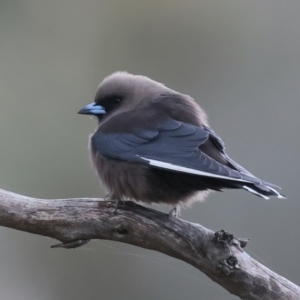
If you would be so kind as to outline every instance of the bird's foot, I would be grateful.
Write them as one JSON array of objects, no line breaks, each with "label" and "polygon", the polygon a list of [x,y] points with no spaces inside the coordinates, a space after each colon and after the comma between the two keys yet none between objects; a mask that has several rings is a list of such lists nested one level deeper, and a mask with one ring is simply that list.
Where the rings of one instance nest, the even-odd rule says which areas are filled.
[{"label": "bird's foot", "polygon": [[103,200],[106,201],[111,201],[116,200],[112,198],[112,196],[108,193],[104,196]]},{"label": "bird's foot", "polygon": [[117,211],[119,208],[125,207],[125,202],[120,199],[117,199],[116,202],[116,207],[114,213],[115,215]]},{"label": "bird's foot", "polygon": [[172,218],[178,218],[179,216],[179,208],[178,210],[177,206],[176,206],[172,208],[168,215],[168,220]]}]

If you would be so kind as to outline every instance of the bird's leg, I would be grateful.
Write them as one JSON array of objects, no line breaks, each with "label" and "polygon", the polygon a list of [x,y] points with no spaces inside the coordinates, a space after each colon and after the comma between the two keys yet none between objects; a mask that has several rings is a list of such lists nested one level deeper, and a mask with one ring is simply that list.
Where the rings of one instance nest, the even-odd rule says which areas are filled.
[{"label": "bird's leg", "polygon": [[114,200],[114,198],[113,200],[111,196],[108,192],[104,197],[103,200],[106,201],[110,201]]},{"label": "bird's leg", "polygon": [[103,198],[104,201],[110,201],[111,199],[110,194],[107,193]]},{"label": "bird's leg", "polygon": [[118,198],[117,200],[116,198],[116,207],[114,213],[115,215],[117,211],[117,210],[122,207],[125,207],[125,202],[122,200]]},{"label": "bird's leg", "polygon": [[179,210],[177,206],[174,206],[171,210],[168,215],[168,219],[173,218],[178,218],[179,216]]},{"label": "bird's leg", "polygon": [[103,197],[104,201],[114,201],[116,202],[115,211],[114,209],[114,214],[116,213],[119,208],[124,207],[125,207],[125,205],[124,201],[119,198],[114,196],[109,193],[108,193]]}]

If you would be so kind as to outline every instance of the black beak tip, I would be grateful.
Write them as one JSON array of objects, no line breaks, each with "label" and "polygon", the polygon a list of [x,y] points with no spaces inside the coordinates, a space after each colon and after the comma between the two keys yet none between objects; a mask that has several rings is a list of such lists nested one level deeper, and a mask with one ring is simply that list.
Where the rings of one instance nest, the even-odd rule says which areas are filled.
[{"label": "black beak tip", "polygon": [[83,108],[81,109],[76,113],[79,114],[86,114],[86,110]]}]

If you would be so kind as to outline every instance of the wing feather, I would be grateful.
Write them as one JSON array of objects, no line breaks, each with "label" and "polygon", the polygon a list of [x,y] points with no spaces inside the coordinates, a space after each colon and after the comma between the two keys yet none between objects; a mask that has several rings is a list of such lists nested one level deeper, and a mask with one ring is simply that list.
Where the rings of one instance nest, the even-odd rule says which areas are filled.
[{"label": "wing feather", "polygon": [[92,147],[96,148],[102,155],[131,162],[149,165],[157,168],[161,168],[179,172],[192,174],[214,178],[223,179],[259,184],[262,182],[243,168],[239,168],[233,169],[219,162],[202,151],[198,148],[205,143],[211,135],[213,137],[213,141],[220,153],[227,158],[225,151],[224,143],[212,131],[182,122],[177,121],[167,116],[157,124],[139,127],[123,132],[96,132],[92,138]]}]

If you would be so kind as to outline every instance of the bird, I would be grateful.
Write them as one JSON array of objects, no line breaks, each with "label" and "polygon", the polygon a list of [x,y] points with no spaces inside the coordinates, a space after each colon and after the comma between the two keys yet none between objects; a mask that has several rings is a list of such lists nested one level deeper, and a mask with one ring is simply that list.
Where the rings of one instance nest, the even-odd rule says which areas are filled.
[{"label": "bird", "polygon": [[141,75],[134,75],[127,72],[118,71],[104,78],[98,87],[94,101],[78,111],[79,114],[92,115],[98,119],[98,125],[95,132],[90,136],[89,145],[91,160],[100,179],[108,190],[109,198],[117,201],[118,205],[125,199],[147,203],[163,203],[172,206],[173,213],[177,216],[181,207],[188,207],[196,201],[203,201],[211,191],[222,191],[226,189],[242,189],[267,200],[271,195],[280,198],[286,198],[276,190],[281,188],[271,183],[264,181],[255,176],[233,160],[226,154],[224,141],[209,127],[206,113],[193,98],[169,88],[163,84]]}]

